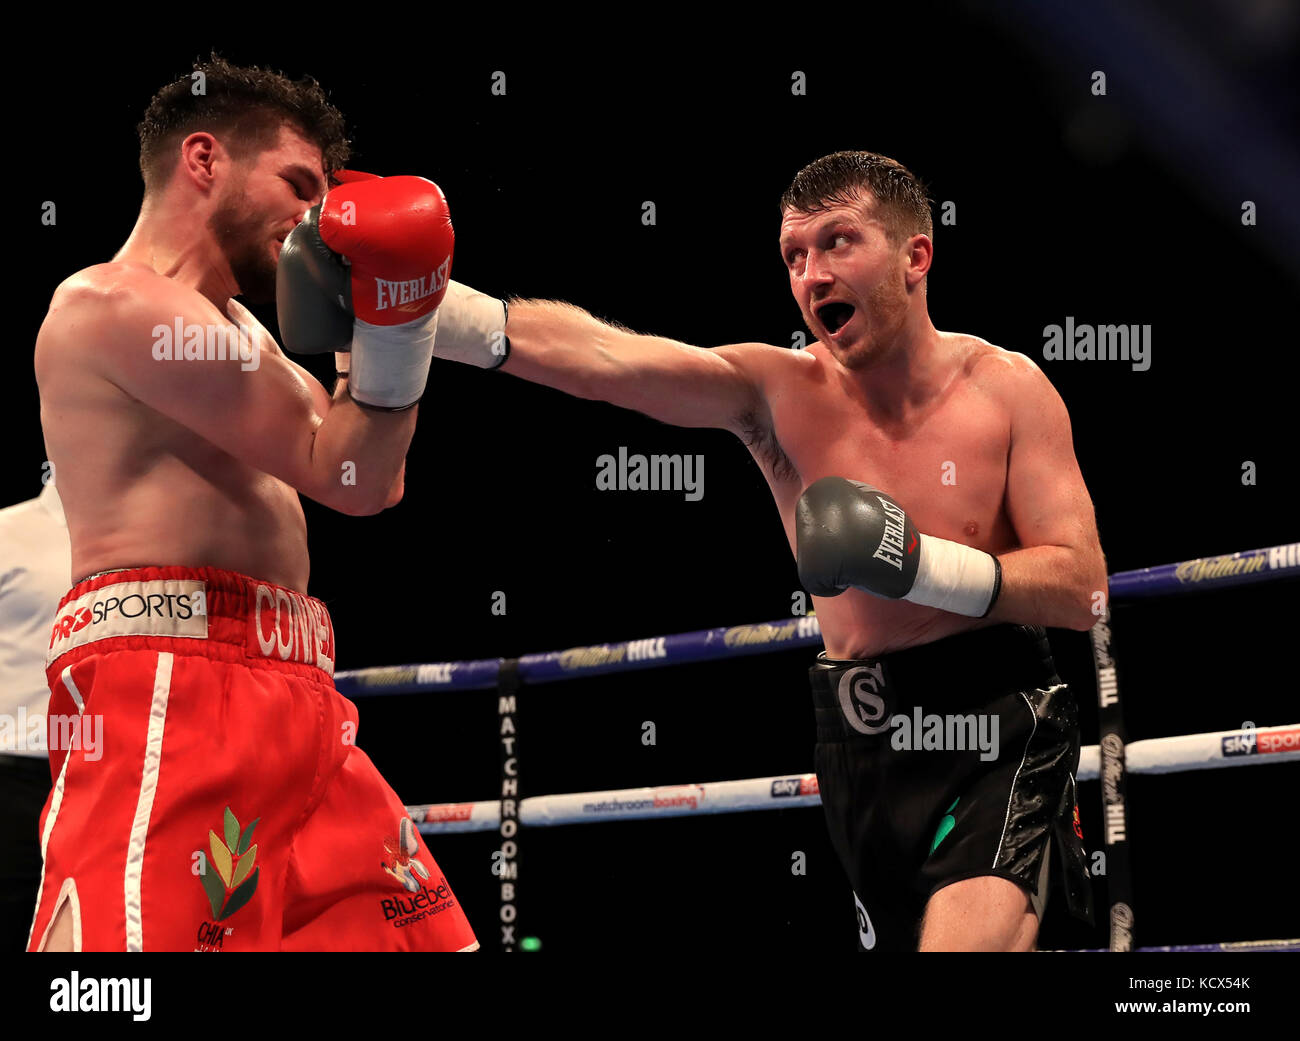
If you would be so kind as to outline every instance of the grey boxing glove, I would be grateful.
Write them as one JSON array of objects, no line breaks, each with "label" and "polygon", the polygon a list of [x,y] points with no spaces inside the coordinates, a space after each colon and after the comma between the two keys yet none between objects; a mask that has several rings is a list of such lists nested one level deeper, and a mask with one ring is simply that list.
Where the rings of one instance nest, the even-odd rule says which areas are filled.
[{"label": "grey boxing glove", "polygon": [[903,510],[889,495],[865,484],[838,477],[825,477],[811,484],[801,496],[796,509],[797,560],[801,583],[816,596],[834,596],[851,586],[884,598],[899,599],[971,617],[983,617],[991,611],[1001,589],[1001,566],[996,557],[977,549],[919,532]]},{"label": "grey boxing glove", "polygon": [[310,209],[304,219],[285,239],[278,262],[276,281],[276,301],[281,337],[286,350],[299,354],[315,354],[350,350],[355,318],[352,312],[350,269],[341,256],[324,244],[319,231],[320,204]]}]

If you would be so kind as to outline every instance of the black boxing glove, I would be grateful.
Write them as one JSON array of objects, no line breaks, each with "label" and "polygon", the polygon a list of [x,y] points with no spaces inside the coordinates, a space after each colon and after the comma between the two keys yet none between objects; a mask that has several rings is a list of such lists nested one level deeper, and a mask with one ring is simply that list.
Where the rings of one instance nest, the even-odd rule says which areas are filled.
[{"label": "black boxing glove", "polygon": [[276,302],[281,335],[285,349],[294,354],[316,354],[350,350],[355,318],[352,311],[350,269],[341,256],[326,245],[320,236],[319,221],[321,208],[319,204],[310,209],[302,222],[292,231],[283,244],[277,267]]},{"label": "black boxing glove", "polygon": [[796,509],[797,560],[801,583],[816,596],[835,596],[850,586],[882,597],[899,599],[971,617],[986,617],[996,601],[1001,588],[1001,566],[996,557],[964,545],[920,533],[903,510],[890,496],[866,484],[839,477],[826,477],[815,482],[802,493]]}]

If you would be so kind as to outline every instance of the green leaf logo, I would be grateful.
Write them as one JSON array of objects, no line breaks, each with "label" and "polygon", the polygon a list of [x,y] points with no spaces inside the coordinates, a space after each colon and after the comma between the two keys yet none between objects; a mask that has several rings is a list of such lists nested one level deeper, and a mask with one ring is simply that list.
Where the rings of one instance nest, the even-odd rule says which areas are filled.
[{"label": "green leaf logo", "polygon": [[933,853],[944,839],[955,827],[955,818],[952,813],[959,801],[958,797],[945,812],[945,816],[940,821],[929,851],[929,855]]},{"label": "green leaf logo", "polygon": [[255,819],[242,833],[238,820],[228,806],[225,810],[223,825],[224,840],[213,831],[209,832],[210,855],[200,878],[211,906],[213,921],[221,921],[229,917],[248,903],[256,889],[261,867],[255,867],[258,847],[250,844],[252,835],[261,818]]}]

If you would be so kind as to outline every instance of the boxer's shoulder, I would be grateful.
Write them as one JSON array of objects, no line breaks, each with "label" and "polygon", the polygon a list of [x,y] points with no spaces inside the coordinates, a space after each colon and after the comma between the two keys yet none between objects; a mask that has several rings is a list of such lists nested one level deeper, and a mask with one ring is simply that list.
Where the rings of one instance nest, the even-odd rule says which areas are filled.
[{"label": "boxer's shoulder", "polygon": [[801,364],[797,356],[805,355],[809,352],[758,342],[741,342],[728,344],[713,348],[715,353],[721,353],[737,364],[756,369],[778,367]]},{"label": "boxer's shoulder", "polygon": [[1008,404],[1044,393],[1051,388],[1050,383],[1035,362],[1027,355],[1003,348],[979,337],[968,334],[942,333],[952,344],[954,352],[960,359],[964,376],[975,387]]},{"label": "boxer's shoulder", "polygon": [[49,374],[51,365],[80,364],[80,359],[89,356],[110,339],[111,320],[121,309],[125,296],[138,294],[144,270],[141,265],[112,262],[88,266],[71,274],[56,287],[36,340],[35,361],[38,377]]},{"label": "boxer's shoulder", "polygon": [[161,291],[163,284],[173,282],[147,266],[136,262],[122,261],[110,261],[83,268],[64,279],[55,290],[51,306],[89,306],[95,299],[106,299],[121,294],[138,294]]},{"label": "boxer's shoulder", "polygon": [[74,309],[93,310],[117,309],[128,313],[140,313],[162,310],[168,313],[188,316],[208,312],[212,315],[221,315],[211,301],[196,289],[141,263],[129,261],[112,261],[86,267],[69,276],[55,289],[50,306],[50,317],[58,317]]},{"label": "boxer's shoulder", "polygon": [[783,382],[801,378],[820,366],[821,362],[814,354],[812,349],[787,348],[759,342],[730,344],[714,348],[714,352],[720,354],[754,383],[762,388],[769,389],[781,386]]},{"label": "boxer's shoulder", "polygon": [[103,349],[123,340],[135,344],[161,322],[170,325],[177,320],[209,320],[219,315],[212,303],[195,290],[140,263],[115,261],[86,267],[69,276],[56,288],[37,340],[37,355],[78,353],[102,354]]},{"label": "boxer's shoulder", "polygon": [[970,385],[1008,419],[1013,441],[1026,444],[1041,443],[1042,439],[1069,430],[1069,412],[1059,393],[1039,366],[1028,356],[980,341],[980,348],[972,353],[972,363],[968,369]]}]

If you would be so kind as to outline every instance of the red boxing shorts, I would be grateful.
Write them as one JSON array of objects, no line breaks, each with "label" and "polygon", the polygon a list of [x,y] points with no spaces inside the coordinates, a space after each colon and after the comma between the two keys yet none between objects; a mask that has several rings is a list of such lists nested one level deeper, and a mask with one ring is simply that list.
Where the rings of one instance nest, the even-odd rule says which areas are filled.
[{"label": "red boxing shorts", "polygon": [[75,951],[472,950],[479,946],[462,909],[396,795],[355,742],[358,712],[333,686],[334,635],[328,612],[320,601],[278,586],[214,568],[151,567],[106,573],[78,584],[60,601],[48,654],[50,763],[54,786],[41,816],[42,882],[28,950],[41,951],[60,908],[70,914]]}]

